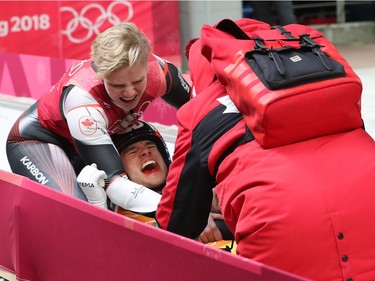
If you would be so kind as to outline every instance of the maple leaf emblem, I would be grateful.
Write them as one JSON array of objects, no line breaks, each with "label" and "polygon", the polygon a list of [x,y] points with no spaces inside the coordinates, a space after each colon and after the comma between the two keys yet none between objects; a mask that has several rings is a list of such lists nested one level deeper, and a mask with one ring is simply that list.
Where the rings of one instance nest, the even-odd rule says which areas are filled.
[{"label": "maple leaf emblem", "polygon": [[92,135],[96,132],[98,128],[98,124],[97,123],[92,117],[86,117],[88,116],[80,118],[79,122],[80,132],[85,135],[88,136],[88,135]]},{"label": "maple leaf emblem", "polygon": [[82,124],[83,125],[87,127],[89,127],[93,125],[95,123],[90,119],[87,118],[81,122]]}]

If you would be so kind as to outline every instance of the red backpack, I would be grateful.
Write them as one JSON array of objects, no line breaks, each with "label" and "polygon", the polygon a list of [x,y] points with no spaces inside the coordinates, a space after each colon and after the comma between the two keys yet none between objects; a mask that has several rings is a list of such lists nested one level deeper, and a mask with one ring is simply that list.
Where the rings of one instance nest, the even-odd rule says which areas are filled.
[{"label": "red backpack", "polygon": [[272,27],[265,23],[251,19],[244,19],[234,22],[228,19],[224,19],[214,26],[204,25],[201,32],[201,53],[207,58],[216,77],[225,85],[230,97],[244,117],[245,121],[259,143],[265,148],[280,146],[324,135],[346,131],[358,128],[363,125],[360,109],[362,86],[361,81],[347,62],[340,54],[333,44],[318,31],[304,25],[294,24]]}]

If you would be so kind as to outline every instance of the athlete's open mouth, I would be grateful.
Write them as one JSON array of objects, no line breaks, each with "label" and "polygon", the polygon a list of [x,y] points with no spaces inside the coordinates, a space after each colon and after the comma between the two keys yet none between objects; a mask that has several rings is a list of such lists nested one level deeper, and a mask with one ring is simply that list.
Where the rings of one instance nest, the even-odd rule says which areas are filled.
[{"label": "athlete's open mouth", "polygon": [[160,168],[156,161],[152,160],[149,160],[142,164],[141,171],[146,174],[148,174],[159,171],[160,169]]},{"label": "athlete's open mouth", "polygon": [[135,100],[137,96],[135,96],[131,98],[120,97],[120,99],[121,101],[126,103],[131,102]]}]

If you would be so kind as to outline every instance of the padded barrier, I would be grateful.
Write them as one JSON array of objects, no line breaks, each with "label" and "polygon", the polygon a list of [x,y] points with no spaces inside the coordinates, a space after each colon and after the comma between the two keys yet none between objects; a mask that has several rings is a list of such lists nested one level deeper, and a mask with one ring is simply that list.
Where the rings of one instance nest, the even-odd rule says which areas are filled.
[{"label": "padded barrier", "polygon": [[169,281],[213,280],[217,281],[238,280],[268,280],[286,281],[307,280],[264,265],[168,232],[97,207],[43,186],[24,177],[0,170],[0,269],[16,275],[18,280],[50,281],[69,280],[160,280]]}]

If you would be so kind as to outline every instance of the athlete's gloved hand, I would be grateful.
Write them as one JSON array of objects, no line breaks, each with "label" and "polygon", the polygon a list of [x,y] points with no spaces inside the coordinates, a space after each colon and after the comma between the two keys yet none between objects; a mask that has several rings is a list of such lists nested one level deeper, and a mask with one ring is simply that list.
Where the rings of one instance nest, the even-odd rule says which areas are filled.
[{"label": "athlete's gloved hand", "polygon": [[162,195],[152,190],[134,182],[130,181],[127,176],[123,175],[124,176],[118,176],[113,180],[109,184],[106,190],[107,195],[111,200],[115,204],[123,208],[124,209],[139,213],[150,213],[156,211],[158,204]]},{"label": "athlete's gloved hand", "polygon": [[77,178],[78,184],[83,191],[87,198],[90,203],[97,206],[107,209],[107,197],[104,188],[105,184],[104,179],[107,179],[107,174],[102,170],[97,170],[97,166],[94,162],[93,164],[85,166],[80,173]]}]

